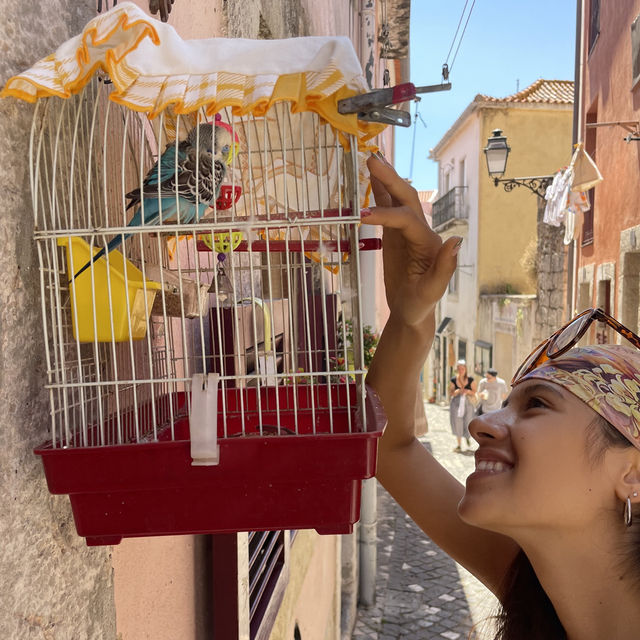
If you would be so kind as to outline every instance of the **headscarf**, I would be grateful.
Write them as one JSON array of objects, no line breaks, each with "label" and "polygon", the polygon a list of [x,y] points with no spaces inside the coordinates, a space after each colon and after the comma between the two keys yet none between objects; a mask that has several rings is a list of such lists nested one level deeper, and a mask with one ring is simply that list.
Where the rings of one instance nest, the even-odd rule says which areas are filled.
[{"label": "headscarf", "polygon": [[621,432],[636,448],[640,449],[640,350],[620,345],[594,345],[583,347],[575,347],[558,357],[546,361],[539,367],[517,380],[516,385],[525,380],[534,379],[544,379],[559,385],[579,398]]}]

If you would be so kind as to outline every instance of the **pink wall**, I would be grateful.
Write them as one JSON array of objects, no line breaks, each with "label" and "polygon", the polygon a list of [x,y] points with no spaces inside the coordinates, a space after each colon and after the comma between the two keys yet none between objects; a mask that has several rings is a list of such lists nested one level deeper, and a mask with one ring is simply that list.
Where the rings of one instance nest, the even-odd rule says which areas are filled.
[{"label": "pink wall", "polygon": [[[178,0],[174,4],[167,23],[174,27],[181,37],[185,39],[197,39],[214,37],[221,35],[222,17],[221,0]],[[130,0],[150,15],[148,0]],[[153,18],[160,19],[160,15],[156,14]]]},{"label": "pink wall", "polygon": [[[614,2],[600,2],[600,33],[589,53],[589,2],[585,2],[587,14],[584,21],[585,53],[583,85],[583,104],[582,131],[585,136],[584,122],[588,113],[597,110],[597,123],[636,120],[640,119],[640,83],[632,89],[631,43],[630,30],[631,24],[640,11],[640,0],[621,0]],[[638,142],[627,143],[622,139],[629,133],[618,125],[595,128],[595,160],[605,180],[595,188],[594,231],[594,242],[580,249],[579,266],[618,261],[620,231],[640,223],[639,207],[640,183],[640,146]],[[594,136],[593,130],[587,136]]]},{"label": "pink wall", "polygon": [[204,623],[198,619],[196,607],[198,595],[196,588],[195,538],[191,536],[166,536],[155,538],[125,539],[113,549],[114,588],[116,611],[116,627],[121,640],[167,640],[196,638],[199,625]]}]

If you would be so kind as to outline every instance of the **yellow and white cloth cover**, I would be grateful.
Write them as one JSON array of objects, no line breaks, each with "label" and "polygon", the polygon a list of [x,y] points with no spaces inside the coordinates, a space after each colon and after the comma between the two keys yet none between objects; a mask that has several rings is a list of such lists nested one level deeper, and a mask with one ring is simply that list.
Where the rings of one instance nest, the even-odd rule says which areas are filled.
[{"label": "yellow and white cloth cover", "polygon": [[262,117],[275,102],[289,101],[293,112],[311,111],[318,114],[339,132],[356,136],[362,151],[369,146],[365,143],[383,130],[384,125],[359,121],[356,114],[340,114],[336,108],[339,100],[368,91],[360,63],[350,40],[345,37],[304,37],[279,40],[260,40],[217,38],[184,41],[171,26],[150,17],[132,2],[122,2],[109,11],[92,19],[80,33],[26,71],[8,80],[0,96],[12,96],[31,102],[43,97],[55,96],[66,98],[82,89],[98,69],[105,70],[115,87],[109,98],[136,111],[147,113],[150,120],[169,107],[174,114],[189,114],[203,107],[208,117],[229,106],[237,117],[248,114]]}]

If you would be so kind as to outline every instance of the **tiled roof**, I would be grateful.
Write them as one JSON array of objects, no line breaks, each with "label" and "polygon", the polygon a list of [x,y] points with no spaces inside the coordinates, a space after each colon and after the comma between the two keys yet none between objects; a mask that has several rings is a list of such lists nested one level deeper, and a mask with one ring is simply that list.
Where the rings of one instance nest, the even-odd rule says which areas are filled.
[{"label": "tiled roof", "polygon": [[437,190],[425,190],[421,191],[418,191],[418,196],[421,203],[432,203],[435,198],[437,194]]},{"label": "tiled roof", "polygon": [[569,80],[551,80],[539,79],[526,88],[519,92],[503,98],[498,98],[480,94],[476,96],[475,102],[485,101],[489,102],[512,103],[537,103],[560,104],[573,104],[574,92],[574,82]]}]

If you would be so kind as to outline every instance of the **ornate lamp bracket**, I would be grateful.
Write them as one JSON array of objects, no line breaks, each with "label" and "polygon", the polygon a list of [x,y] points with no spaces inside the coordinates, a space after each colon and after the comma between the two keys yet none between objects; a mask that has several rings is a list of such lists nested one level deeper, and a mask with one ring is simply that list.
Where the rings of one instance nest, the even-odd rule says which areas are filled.
[{"label": "ornate lamp bracket", "polygon": [[514,178],[502,179],[494,178],[494,185],[497,187],[501,182],[504,186],[505,192],[510,192],[517,187],[524,186],[541,198],[545,197],[547,187],[551,184],[554,176],[531,176],[533,177]]}]

